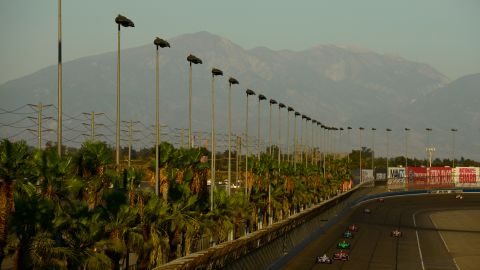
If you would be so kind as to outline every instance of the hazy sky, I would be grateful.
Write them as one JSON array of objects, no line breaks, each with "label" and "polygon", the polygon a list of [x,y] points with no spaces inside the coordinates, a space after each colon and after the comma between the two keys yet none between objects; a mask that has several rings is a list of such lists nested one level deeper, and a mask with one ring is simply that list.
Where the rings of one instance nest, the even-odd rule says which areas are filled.
[{"label": "hazy sky", "polygon": [[[468,74],[480,73],[480,0],[290,0],[243,0],[239,1],[219,0],[178,0],[174,1],[150,0],[63,0],[63,57],[65,61],[109,51],[116,50],[116,33],[115,16],[120,13],[132,19],[137,27],[122,31],[122,48],[129,48],[151,43],[155,36],[168,38],[187,33],[206,31],[226,37],[245,48],[263,46],[273,49],[302,50],[318,44],[353,44],[381,53],[392,53],[412,60],[429,64],[452,79]],[[57,64],[57,0],[0,0],[0,83],[26,75],[48,65]]]}]

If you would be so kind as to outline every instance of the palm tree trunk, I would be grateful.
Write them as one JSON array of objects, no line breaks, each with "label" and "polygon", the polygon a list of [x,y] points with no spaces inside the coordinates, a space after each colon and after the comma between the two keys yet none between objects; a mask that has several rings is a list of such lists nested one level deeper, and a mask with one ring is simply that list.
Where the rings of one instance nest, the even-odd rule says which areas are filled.
[{"label": "palm tree trunk", "polygon": [[125,267],[124,269],[128,270],[129,268],[129,262],[130,262],[129,258],[129,254],[130,252],[128,247],[127,246],[126,254]]},{"label": "palm tree trunk", "polygon": [[0,182],[0,248],[0,261],[0,265],[1,265],[5,256],[3,247],[7,246],[6,245],[7,239],[7,222],[10,212],[13,207],[13,199],[12,186],[12,182],[3,180],[5,181]]}]

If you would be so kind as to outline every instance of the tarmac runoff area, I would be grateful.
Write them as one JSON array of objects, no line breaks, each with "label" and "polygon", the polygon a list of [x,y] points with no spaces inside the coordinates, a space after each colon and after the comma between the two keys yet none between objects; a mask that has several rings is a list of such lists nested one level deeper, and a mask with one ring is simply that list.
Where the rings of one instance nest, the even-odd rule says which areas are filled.
[{"label": "tarmac runoff area", "polygon": [[473,270],[480,269],[480,233],[478,232],[480,229],[480,210],[450,210],[452,211],[435,212],[430,214],[430,218],[434,225],[437,229],[448,251],[453,258],[459,269],[464,270]]},{"label": "tarmac runoff area", "polygon": [[[386,197],[384,202],[372,201],[356,206],[344,216],[340,220],[302,250],[296,250],[290,251],[296,255],[279,268],[284,269],[373,269],[377,270],[388,269],[408,270],[415,269],[459,269],[463,270],[480,269],[480,194],[463,194],[463,199],[457,199],[455,194],[429,194],[423,195],[392,197]],[[359,231],[354,234],[354,238],[348,240],[351,244],[349,261],[335,261],[331,264],[315,264],[315,258],[325,253],[329,256],[338,251],[337,243],[343,240],[342,234],[351,223],[358,225]],[[399,228],[403,235],[399,238],[394,238],[389,235],[394,228]],[[363,213],[364,208],[369,208],[372,212],[368,214]]]}]

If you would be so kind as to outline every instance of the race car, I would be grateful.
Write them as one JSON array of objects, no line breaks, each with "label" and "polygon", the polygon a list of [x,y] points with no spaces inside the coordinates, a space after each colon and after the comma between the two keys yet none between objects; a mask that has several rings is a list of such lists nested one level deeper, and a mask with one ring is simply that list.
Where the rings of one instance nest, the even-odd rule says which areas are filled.
[{"label": "race car", "polygon": [[344,240],[342,241],[337,244],[337,248],[340,249],[349,249],[350,247],[350,243],[349,243]]},{"label": "race car", "polygon": [[347,252],[343,250],[340,251],[335,253],[334,252],[333,259],[336,260],[340,260],[345,261],[349,260],[349,256],[348,252]]},{"label": "race car", "polygon": [[343,237],[346,238],[353,238],[353,233],[351,231],[347,230],[343,233]]},{"label": "race car", "polygon": [[372,213],[370,212],[372,211],[368,208],[365,208],[363,211],[363,213],[368,214]]},{"label": "race car", "polygon": [[355,224],[351,224],[348,228],[349,231],[353,232],[357,232],[358,230],[358,226]]},{"label": "race car", "polygon": [[402,232],[400,231],[398,230],[400,229],[396,229],[391,232],[391,236],[394,237],[398,238],[402,236]]},{"label": "race car", "polygon": [[377,198],[377,202],[383,203],[385,201],[383,197],[381,198]]},{"label": "race car", "polygon": [[328,264],[332,264],[332,259],[325,254],[321,255],[323,256],[318,256],[316,259],[316,263]]}]

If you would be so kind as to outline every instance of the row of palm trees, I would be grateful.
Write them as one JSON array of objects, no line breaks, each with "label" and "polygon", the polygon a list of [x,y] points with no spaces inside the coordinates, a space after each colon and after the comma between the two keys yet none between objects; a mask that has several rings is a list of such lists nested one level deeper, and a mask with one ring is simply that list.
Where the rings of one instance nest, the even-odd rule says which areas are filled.
[{"label": "row of palm trees", "polygon": [[[142,187],[142,181],[154,181],[155,151],[151,148],[151,154],[142,166],[126,168],[119,173],[114,163],[114,150],[102,142],[86,141],[77,153],[60,157],[54,148],[32,150],[23,142],[11,142],[4,139],[0,144],[0,264],[7,257],[13,260],[14,269],[116,269],[130,265],[130,254],[135,254],[137,269],[148,269],[198,250],[206,239],[211,245],[237,238],[261,228],[270,217],[273,221],[281,220],[338,192],[344,180],[349,178],[346,160],[332,160],[332,164],[324,177],[316,165],[298,166],[294,169],[288,162],[280,163],[269,155],[262,155],[260,159],[250,158],[249,162],[247,196],[242,192],[234,192],[229,195],[226,190],[215,190],[215,209],[209,210],[208,179],[211,173],[208,158],[209,153],[205,148],[177,149],[167,143],[160,144],[159,168],[161,197],[157,196],[152,189]],[[271,184],[271,209],[268,202],[268,188]]]}]

